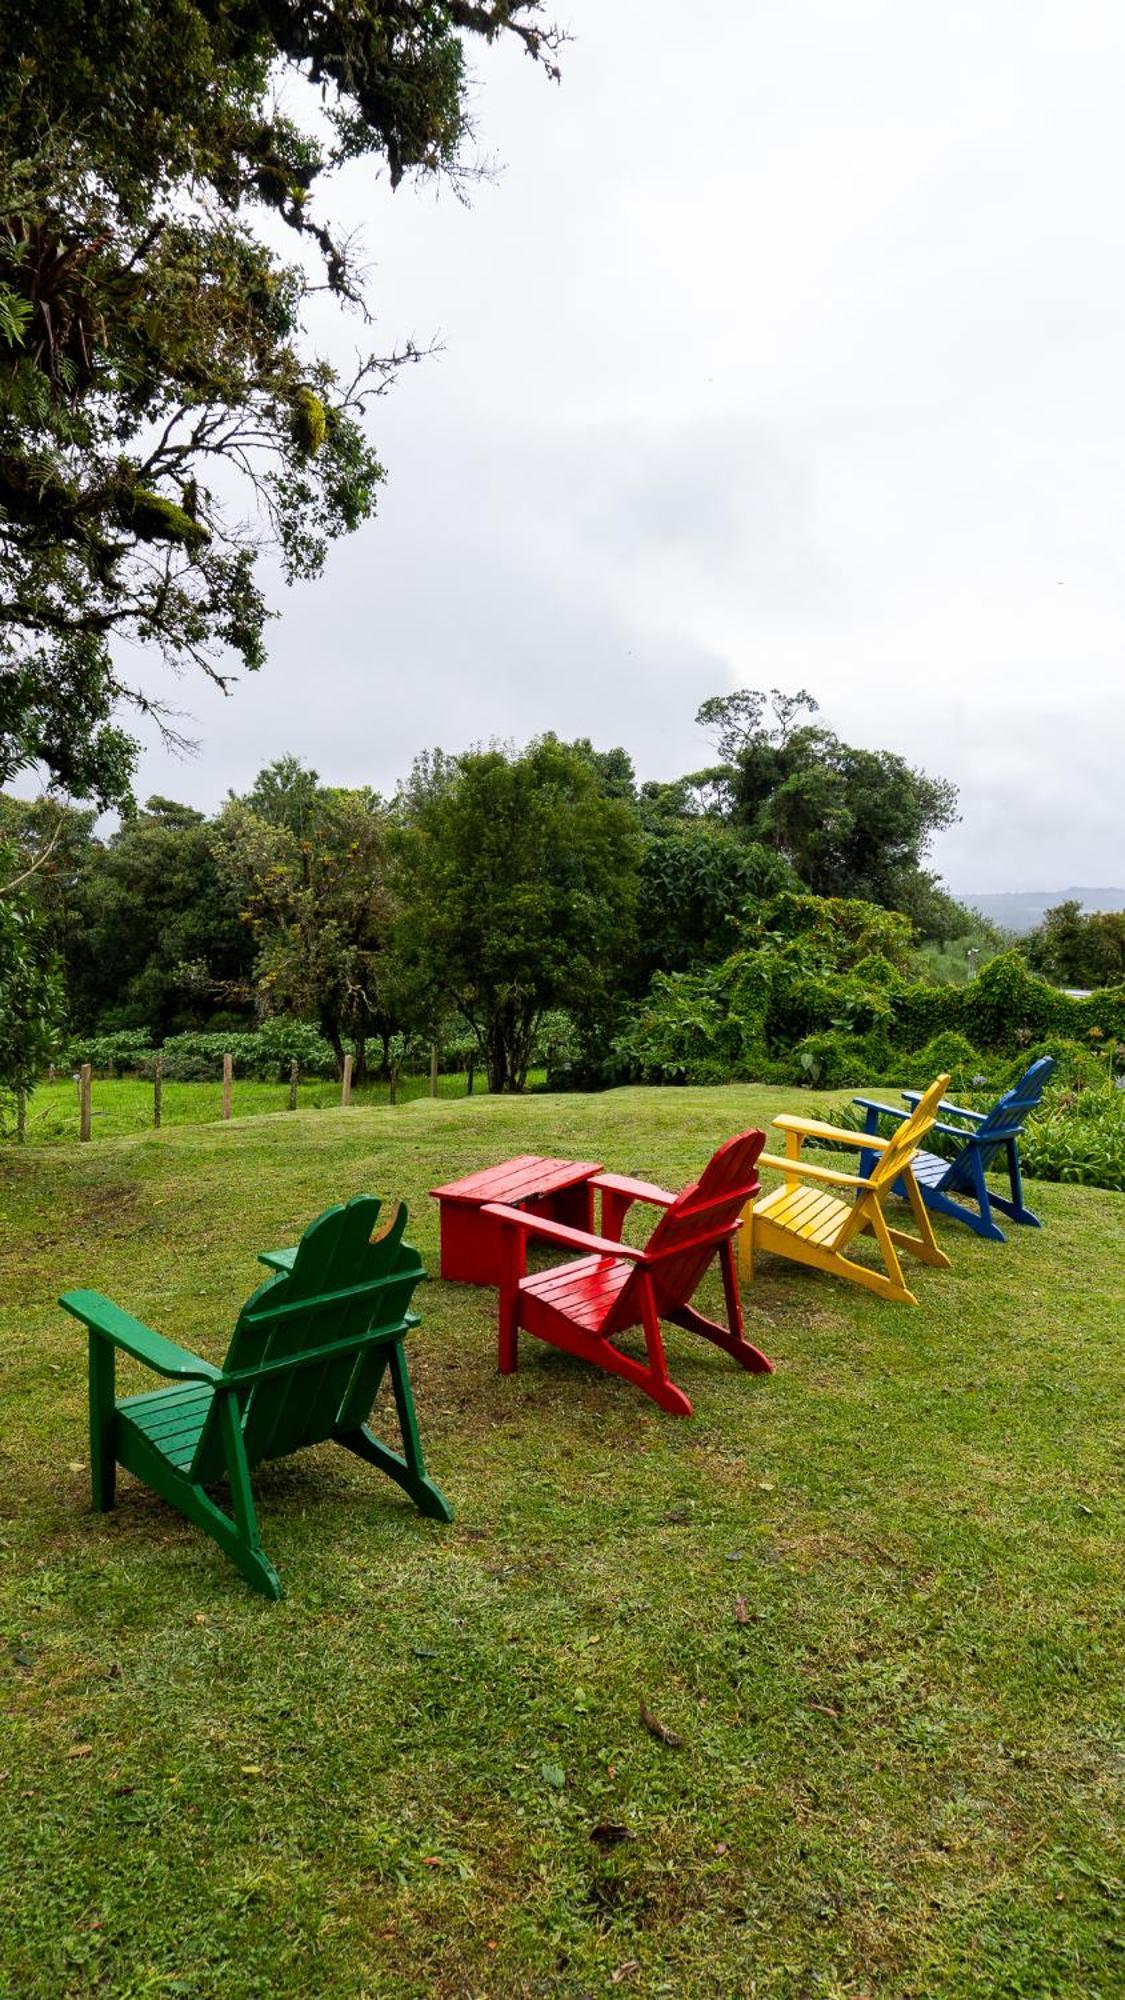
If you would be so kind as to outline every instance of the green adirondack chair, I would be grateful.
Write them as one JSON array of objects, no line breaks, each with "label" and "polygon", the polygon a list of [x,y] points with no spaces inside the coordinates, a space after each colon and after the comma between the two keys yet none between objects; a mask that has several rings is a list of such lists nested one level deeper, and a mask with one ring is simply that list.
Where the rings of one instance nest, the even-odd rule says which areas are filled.
[{"label": "green adirondack chair", "polygon": [[[122,1465],[212,1536],[254,1588],[273,1600],[282,1595],[278,1574],[261,1548],[250,1479],[252,1466],[331,1439],[394,1478],[424,1514],[448,1522],[452,1511],[425,1471],[402,1340],[419,1318],[407,1309],[415,1286],[425,1274],[418,1251],[403,1241],[408,1209],[401,1203],[387,1232],[372,1240],[381,1202],[369,1195],[324,1210],[295,1248],[261,1255],[275,1273],[242,1306],[223,1368],[214,1366],[150,1329],[95,1291],[64,1293],[58,1303],[88,1327],[92,1505],[101,1512],[114,1504],[116,1465]],[[115,1354],[118,1347],[170,1380],[171,1386],[116,1400]],[[401,1456],[379,1441],[366,1425],[374,1400],[389,1369],[403,1446]],[[230,1484],[230,1515],[205,1490],[225,1477]]]}]

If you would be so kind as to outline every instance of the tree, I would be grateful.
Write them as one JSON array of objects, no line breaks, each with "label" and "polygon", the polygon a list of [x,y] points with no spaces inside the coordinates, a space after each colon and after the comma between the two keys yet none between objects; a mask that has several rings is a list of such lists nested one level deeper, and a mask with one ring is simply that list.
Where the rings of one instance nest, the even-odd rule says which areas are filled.
[{"label": "tree", "polygon": [[420,760],[400,799],[394,873],[401,905],[397,928],[399,958],[413,998],[414,1026],[434,1026],[441,1010],[457,1008],[472,1025],[484,1055],[491,1092],[523,1089],[536,1027],[546,1009],[595,1007],[611,990],[631,952],[640,831],[630,806],[607,795],[599,773],[583,751],[544,737],[515,757],[493,748],[450,760],[438,756]]},{"label": "tree", "polygon": [[[318,289],[368,318],[352,247],[340,241],[315,199],[336,168],[359,155],[381,160],[393,188],[408,174],[466,176],[467,46],[514,37],[553,73],[557,32],[536,23],[541,0],[92,0],[24,0],[0,10],[0,783],[34,762],[74,795],[106,803],[127,798],[135,747],[114,718],[123,703],[168,719],[163,706],[123,677],[121,640],[157,650],[174,668],[192,663],[225,688],[235,669],[262,665],[267,608],[255,572],[260,546],[273,541],[288,579],[318,575],[329,543],[372,515],[383,470],[365,432],[365,411],[415,350],[363,356],[346,382],[309,347],[302,331],[308,302]],[[292,260],[278,255],[276,221],[290,232]]]},{"label": "tree", "polygon": [[29,1092],[58,1049],[64,1014],[64,990],[46,924],[24,885],[15,879],[23,872],[23,858],[13,847],[0,842],[0,1092]]},{"label": "tree", "polygon": [[789,861],[805,884],[818,895],[856,897],[896,907],[901,897],[918,894],[915,878],[933,834],[956,820],[956,788],[915,769],[895,753],[854,748],[824,727],[798,719],[817,705],[803,689],[794,696],[745,690],[703,703],[696,721],[717,731],[728,797],[727,816],[746,836],[772,847]]},{"label": "tree", "polygon": [[689,819],[665,821],[646,841],[640,866],[637,926],[636,984],[645,985],[655,972],[676,972],[724,958],[745,941],[747,903],[761,903],[798,884],[797,879],[785,861],[769,848],[739,839],[732,829],[709,820]]},{"label": "tree", "polygon": [[226,879],[237,889],[256,950],[254,969],[260,1011],[316,1020],[342,1070],[345,1038],[353,1043],[357,1082],[367,1075],[367,1045],[372,1036],[380,1039],[385,1069],[389,1037],[396,1028],[390,947],[393,910],[386,863],[387,810],[373,791],[317,788],[315,773],[304,771],[295,758],[284,758],[261,773],[245,799],[231,799],[220,816],[215,833]]},{"label": "tree", "polygon": [[94,842],[86,865],[71,893],[77,917],[63,937],[72,1010],[79,1026],[111,1028],[149,1028],[155,1040],[184,1028],[200,1026],[217,1007],[248,1010],[252,1004],[250,944],[239,918],[237,899],[218,871],[213,830],[202,813],[171,800],[153,796],[143,810],[127,817],[107,843]]},{"label": "tree", "polygon": [[1031,969],[1057,984],[1082,988],[1096,988],[1125,982],[1125,912],[1083,912],[1080,902],[1073,898],[1047,910],[1039,927],[1024,942],[1023,949]]}]

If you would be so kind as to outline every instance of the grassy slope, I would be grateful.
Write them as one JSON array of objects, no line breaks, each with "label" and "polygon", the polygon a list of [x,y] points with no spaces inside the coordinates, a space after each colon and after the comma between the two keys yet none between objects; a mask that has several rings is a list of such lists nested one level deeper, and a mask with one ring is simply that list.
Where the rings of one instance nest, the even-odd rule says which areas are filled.
[{"label": "grassy slope", "polygon": [[[153,1083],[133,1078],[98,1078],[92,1085],[92,1141],[151,1131],[153,1116]],[[27,1139],[30,1144],[74,1143],[78,1130],[78,1104],[75,1083],[70,1077],[38,1085],[27,1104]],[[219,1080],[210,1083],[165,1081],[162,1090],[162,1126],[220,1120],[223,1088]],[[262,1082],[239,1078],[233,1082],[232,1109],[237,1118],[288,1112],[289,1085],[282,1082]],[[340,1083],[323,1079],[299,1084],[298,1101],[300,1110],[340,1107]],[[374,1081],[353,1088],[353,1107],[387,1104],[390,1085]],[[397,1099],[401,1105],[428,1094],[429,1077],[411,1075],[399,1078]],[[444,1073],[438,1077],[438,1096],[457,1100],[467,1095],[465,1074]],[[544,1071],[532,1072],[530,1082],[543,1081]],[[483,1091],[485,1084],[478,1075],[475,1088]]]},{"label": "grassy slope", "polygon": [[[23,1154],[0,1165],[4,1499],[0,1579],[0,1993],[35,1996],[451,1995],[1110,1996],[1125,1976],[1113,1840],[1122,1771],[1121,1196],[1038,1186],[1045,1226],[996,1249],[947,1226],[952,1272],[918,1271],[919,1310],[890,1307],[790,1265],[764,1264],[747,1316],[778,1373],[758,1379],[673,1331],[672,1370],[696,1403],[692,1421],[667,1418],[624,1385],[529,1342],[517,1378],[495,1374],[494,1294],[429,1285],[412,1363],[430,1466],[458,1509],[450,1530],[421,1519],[372,1471],[328,1448],[264,1469],[256,1478],[264,1540],[289,1593],[276,1608],[252,1596],[210,1543],[126,1478],[113,1516],[87,1513],[83,1341],[51,1301],[68,1283],[97,1285],[164,1330],[220,1358],[235,1305],[255,1281],[254,1251],[290,1239],[327,1200],[368,1187],[408,1196],[415,1240],[437,1264],[430,1184],[521,1149],[591,1157],[676,1184],[730,1131],[780,1108],[785,1092],[739,1089],[437,1104],[261,1119]],[[684,1740],[671,1749],[640,1726],[641,1701]],[[590,1837],[607,1820],[633,1836],[609,1848]]]}]

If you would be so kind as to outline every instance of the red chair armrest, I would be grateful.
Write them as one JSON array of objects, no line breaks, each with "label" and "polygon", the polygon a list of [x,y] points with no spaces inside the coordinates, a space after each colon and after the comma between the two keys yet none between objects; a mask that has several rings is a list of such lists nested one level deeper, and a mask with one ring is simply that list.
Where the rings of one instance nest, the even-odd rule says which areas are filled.
[{"label": "red chair armrest", "polygon": [[542,1216],[502,1204],[484,1204],[480,1212],[505,1225],[519,1229],[525,1236],[532,1236],[578,1250],[643,1263],[646,1253],[631,1246],[556,1222]]}]

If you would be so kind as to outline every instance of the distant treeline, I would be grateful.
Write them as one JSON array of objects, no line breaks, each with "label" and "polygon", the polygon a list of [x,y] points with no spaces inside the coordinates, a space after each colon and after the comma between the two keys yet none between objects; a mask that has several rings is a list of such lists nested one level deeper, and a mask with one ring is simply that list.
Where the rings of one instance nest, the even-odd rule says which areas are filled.
[{"label": "distant treeline", "polygon": [[716,762],[673,782],[638,782],[629,753],[545,736],[525,747],[426,753],[392,797],[325,784],[295,756],[277,760],[212,816],[157,797],[102,839],[88,809],[0,794],[0,837],[8,894],[0,899],[0,990],[8,1007],[0,1079],[30,1083],[63,1037],[134,1033],[149,1048],[186,1033],[245,1035],[264,1023],[306,1023],[338,1065],[352,1051],[357,1079],[388,1068],[396,1036],[462,1041],[477,1056],[493,1090],[521,1089],[547,1012],[566,1017],[552,1044],[580,1067],[606,1055],[651,1001],[654,979],[703,974],[740,952],[769,950],[761,918],[784,895],[857,901],[898,915],[897,944],[964,949],[966,975],[1001,946],[998,933],[946,894],[924,862],[931,836],[957,816],[954,787],[889,752],[856,748],[819,723],[811,696],[745,691],[705,703],[697,719],[715,735]]}]

